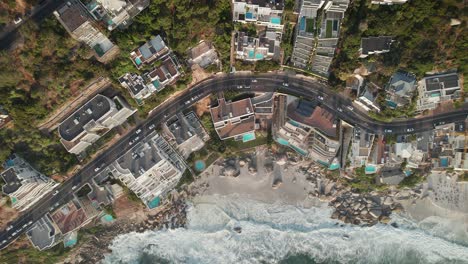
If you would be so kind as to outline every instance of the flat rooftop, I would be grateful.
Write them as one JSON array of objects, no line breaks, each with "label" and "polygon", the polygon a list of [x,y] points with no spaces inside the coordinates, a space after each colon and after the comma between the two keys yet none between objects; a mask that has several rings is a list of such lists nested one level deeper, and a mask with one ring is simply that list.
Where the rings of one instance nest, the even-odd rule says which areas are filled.
[{"label": "flat rooftop", "polygon": [[[69,31],[73,32],[74,31],[83,24],[88,21],[88,18],[86,12],[83,8],[80,7],[79,3],[74,2],[70,1],[61,6],[60,8],[56,10],[60,17],[63,23],[67,27]],[[71,5],[66,4],[71,2]]]},{"label": "flat rooftop", "polygon": [[243,2],[248,4],[257,5],[261,7],[268,7],[272,9],[279,10],[283,10],[284,6],[284,0],[247,0],[249,1],[243,0],[235,0],[235,2]]},{"label": "flat rooftop", "polygon": [[111,107],[110,103],[110,99],[102,95],[98,94],[93,98],[77,110],[64,121],[59,125],[59,134],[61,138],[67,141],[72,141],[80,134],[84,131],[84,126],[88,124],[89,122],[98,120],[107,113],[108,113]]},{"label": "flat rooftop", "polygon": [[458,88],[459,86],[459,78],[457,74],[458,73],[450,73],[448,74],[436,75],[428,77],[425,78],[426,88],[427,91],[441,90],[445,89]]},{"label": "flat rooftop", "polygon": [[378,37],[374,37],[362,38],[361,41],[362,54],[369,54],[369,52],[381,51],[385,50],[389,50],[392,42],[392,37],[388,36],[380,36]]},{"label": "flat rooftop", "polygon": [[117,162],[122,169],[127,169],[133,174],[135,178],[139,177],[149,170],[155,165],[162,160],[158,150],[155,145],[151,141],[151,139],[146,139],[139,143],[119,158]]},{"label": "flat rooftop", "polygon": [[181,144],[196,134],[195,132],[190,125],[183,115],[176,115],[167,121],[166,124],[168,128],[174,137],[177,143],[177,144]]},{"label": "flat rooftop", "polygon": [[36,247],[41,250],[48,248],[54,244],[55,240],[55,236],[56,234],[55,229],[52,224],[50,218],[46,215],[41,218],[36,222],[34,224],[27,232],[28,237],[34,245]]},{"label": "flat rooftop", "polygon": [[118,79],[120,83],[125,83],[129,88],[134,95],[136,95],[140,93],[143,90],[147,88],[142,77],[137,74],[131,73],[133,74],[126,74],[122,76]]}]

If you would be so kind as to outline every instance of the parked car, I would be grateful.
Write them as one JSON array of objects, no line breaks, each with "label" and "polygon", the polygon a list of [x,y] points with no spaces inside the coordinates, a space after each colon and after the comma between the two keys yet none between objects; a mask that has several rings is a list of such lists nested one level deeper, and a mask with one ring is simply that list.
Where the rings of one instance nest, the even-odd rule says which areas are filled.
[{"label": "parked car", "polygon": [[143,130],[139,129],[136,131],[136,134],[142,133],[140,132]]},{"label": "parked car", "polygon": [[318,96],[318,99],[323,101],[324,100],[323,96]]},{"label": "parked car", "polygon": [[339,112],[343,112],[342,108],[338,107],[337,109]]},{"label": "parked car", "polygon": [[353,111],[355,109],[351,106],[346,107],[351,111]]},{"label": "parked car", "polygon": [[19,15],[17,15],[14,20],[14,24],[16,25],[20,24],[23,20],[22,19]]},{"label": "parked car", "polygon": [[408,127],[407,132],[413,132],[414,130],[414,128],[409,128]]},{"label": "parked car", "polygon": [[283,83],[283,86],[288,87],[290,85],[287,83]]}]

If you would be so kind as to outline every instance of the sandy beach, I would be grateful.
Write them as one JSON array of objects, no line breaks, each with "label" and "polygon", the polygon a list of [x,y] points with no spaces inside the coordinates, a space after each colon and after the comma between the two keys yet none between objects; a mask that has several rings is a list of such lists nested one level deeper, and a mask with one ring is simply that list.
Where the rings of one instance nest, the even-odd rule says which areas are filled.
[{"label": "sandy beach", "polygon": [[465,232],[468,232],[468,182],[457,182],[457,177],[453,174],[442,172],[435,172],[428,176],[427,180],[423,185],[422,190],[421,199],[414,199],[402,200],[401,203],[404,207],[406,214],[417,221],[422,221],[430,217],[439,217],[451,220],[465,227]]},{"label": "sandy beach", "polygon": [[[234,194],[258,201],[269,203],[279,203],[305,207],[316,206],[327,202],[321,201],[315,197],[309,197],[308,195],[312,188],[306,178],[306,174],[298,169],[299,167],[310,162],[303,162],[299,161],[294,165],[286,163],[284,159],[278,160],[274,160],[272,154],[265,148],[260,147],[252,153],[256,169],[254,173],[250,172],[248,164],[239,167],[239,174],[237,177],[225,176],[221,176],[223,167],[216,163],[205,170],[191,187],[192,192],[196,192],[202,195],[230,195]],[[281,183],[277,188],[273,188],[275,181],[280,181]],[[272,171],[265,169],[272,165]]]}]

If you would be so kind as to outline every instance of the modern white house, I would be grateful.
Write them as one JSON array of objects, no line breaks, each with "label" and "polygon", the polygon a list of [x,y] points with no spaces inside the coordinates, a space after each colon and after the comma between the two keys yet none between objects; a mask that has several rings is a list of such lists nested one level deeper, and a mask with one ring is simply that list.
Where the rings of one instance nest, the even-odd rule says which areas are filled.
[{"label": "modern white house", "polygon": [[270,28],[281,30],[283,29],[282,20],[281,22],[284,5],[284,0],[273,0],[269,1],[261,0],[232,0],[233,8],[233,22],[249,23],[253,23],[266,26]]},{"label": "modern white house", "polygon": [[449,73],[441,73],[425,77],[419,83],[418,87],[419,93],[418,106],[418,110],[421,111],[436,108],[440,103],[450,101],[459,98],[461,90],[459,78],[458,74],[455,72],[451,72]]}]

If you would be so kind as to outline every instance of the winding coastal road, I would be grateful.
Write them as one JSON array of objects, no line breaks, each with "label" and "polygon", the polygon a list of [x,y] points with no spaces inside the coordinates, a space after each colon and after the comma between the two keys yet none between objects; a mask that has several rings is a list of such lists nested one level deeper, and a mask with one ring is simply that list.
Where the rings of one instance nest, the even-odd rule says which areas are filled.
[{"label": "winding coastal road", "polygon": [[[410,134],[430,130],[442,121],[447,123],[466,120],[468,113],[468,103],[456,110],[437,115],[420,118],[414,118],[388,123],[377,121],[369,117],[366,112],[353,107],[351,100],[333,92],[327,84],[310,78],[280,73],[250,74],[241,74],[218,75],[203,81],[179,95],[163,103],[154,109],[146,121],[134,129],[84,167],[70,179],[57,187],[58,193],[54,196],[52,192],[47,194],[31,208],[27,210],[17,219],[11,223],[8,231],[4,230],[0,234],[0,249],[5,247],[28,229],[32,223],[38,220],[50,211],[70,201],[73,196],[71,189],[75,186],[79,188],[96,176],[95,169],[106,167],[131,148],[130,141],[139,142],[154,131],[153,125],[159,125],[173,115],[188,108],[201,99],[213,93],[228,90],[236,90],[240,92],[277,92],[294,95],[303,98],[319,102],[321,106],[333,113],[340,119],[373,133],[380,134],[386,133],[399,134]],[[136,136],[135,131],[141,129],[138,140],[134,141]]]}]

